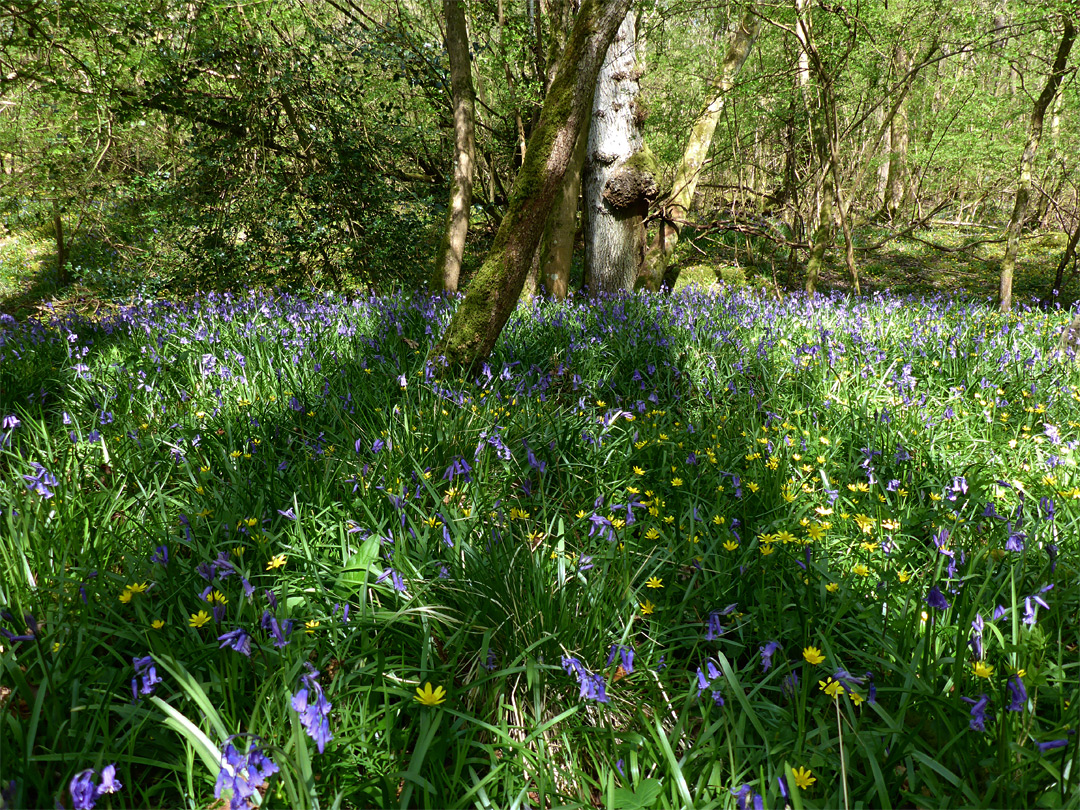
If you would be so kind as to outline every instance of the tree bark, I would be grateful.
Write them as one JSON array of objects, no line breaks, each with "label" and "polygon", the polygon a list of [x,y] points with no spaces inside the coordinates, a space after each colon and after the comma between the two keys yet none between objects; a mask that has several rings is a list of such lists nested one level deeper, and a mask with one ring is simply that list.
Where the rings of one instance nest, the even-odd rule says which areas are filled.
[{"label": "tree bark", "polygon": [[444,357],[449,367],[472,367],[490,353],[516,304],[549,215],[573,155],[578,136],[588,120],[597,77],[603,58],[628,10],[631,0],[583,0],[554,80],[546,96],[540,119],[531,137],[524,162],[515,179],[505,215],[486,260],[471,283],[469,291],[433,352]]},{"label": "tree bark", "polygon": [[453,172],[444,234],[440,243],[432,283],[434,289],[449,293],[457,292],[470,216],[475,156],[475,96],[471,78],[471,69],[464,0],[444,0],[444,11],[446,18],[446,46],[450,67],[455,139]]},{"label": "tree bark", "polygon": [[1007,312],[1011,308],[1013,280],[1020,234],[1025,218],[1030,195],[1032,167],[1042,134],[1045,113],[1056,95],[1066,70],[1068,57],[1076,35],[1075,25],[1069,15],[1063,15],[1064,27],[1062,38],[1056,53],[1051,74],[1042,92],[1033,105],[1029,129],[1029,135],[1020,161],[1018,186],[1014,208],[1006,233],[1006,248],[1000,271],[998,304],[1000,312]]},{"label": "tree bark", "polygon": [[65,243],[62,216],[59,204],[54,201],[53,206],[53,214],[54,234],[56,250],[57,272],[57,282],[59,286],[67,286],[70,281],[67,265],[67,248]]},{"label": "tree bark", "polygon": [[608,50],[597,80],[582,181],[585,252],[585,288],[591,293],[626,291],[633,288],[638,269],[644,261],[645,245],[644,217],[650,200],[658,193],[655,165],[643,144],[637,103],[643,66],[638,41],[638,15],[629,11]]},{"label": "tree bark", "polygon": [[580,135],[570,164],[550,215],[535,259],[537,283],[544,294],[556,300],[565,300],[569,292],[569,285],[577,226],[577,215],[581,188],[582,172],[588,141],[584,128]]},{"label": "tree bark", "polygon": [[[889,123],[889,158],[880,217],[892,222],[906,199],[907,191],[907,156],[909,137],[908,121],[906,107],[906,92],[903,92],[900,102],[896,108]],[[897,76],[902,76],[911,70],[911,58],[899,43],[894,50],[893,58],[894,70]]]},{"label": "tree bark", "polygon": [[683,156],[676,171],[670,195],[662,204],[664,214],[656,237],[650,246],[639,272],[637,286],[657,292],[662,284],[669,289],[673,288],[679,272],[677,268],[667,267],[681,234],[681,229],[691,205],[702,168],[707,157],[724,102],[751,50],[760,30],[760,24],[752,4],[744,14],[731,39],[717,75],[712,82],[716,94],[694,122]]}]

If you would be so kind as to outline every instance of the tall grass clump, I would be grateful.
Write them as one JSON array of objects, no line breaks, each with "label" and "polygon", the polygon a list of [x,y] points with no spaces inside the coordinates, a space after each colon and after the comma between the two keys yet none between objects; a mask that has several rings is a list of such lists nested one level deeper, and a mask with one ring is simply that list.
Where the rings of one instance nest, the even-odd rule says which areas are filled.
[{"label": "tall grass clump", "polygon": [[5,806],[180,806],[415,807],[1077,807],[1080,472],[1080,374],[1054,350],[1067,313],[999,315],[982,303],[945,299],[758,298],[749,293],[687,291],[677,297],[622,297],[520,308],[490,362],[469,378],[447,372],[430,350],[456,303],[438,299],[207,295],[182,304],[146,300],[103,320],[5,321],[0,332],[0,663],[0,774]]}]

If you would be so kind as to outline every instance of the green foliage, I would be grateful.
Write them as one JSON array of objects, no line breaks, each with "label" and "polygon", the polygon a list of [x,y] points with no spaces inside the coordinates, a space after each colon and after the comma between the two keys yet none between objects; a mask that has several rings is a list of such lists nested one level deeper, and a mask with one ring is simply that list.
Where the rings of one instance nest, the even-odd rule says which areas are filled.
[{"label": "green foliage", "polygon": [[[731,807],[744,787],[779,807],[781,777],[796,807],[876,806],[1075,807],[1076,654],[1077,374],[1052,355],[1065,313],[1002,317],[977,304],[952,300],[762,298],[688,290],[679,296],[533,305],[516,313],[490,367],[471,380],[444,378],[426,356],[455,303],[402,296],[366,300],[207,296],[182,304],[143,302],[107,319],[4,325],[1,386],[0,478],[0,627],[17,639],[4,639],[0,755],[18,807],[66,803],[73,775],[117,762],[122,806],[210,805],[223,743],[259,744],[280,768],[263,798],[268,806],[482,806]],[[292,704],[310,664],[319,670],[333,738],[319,754]],[[567,657],[604,685],[609,702],[587,699]],[[162,680],[146,695],[131,662],[149,654]],[[1009,675],[1020,669],[1029,697],[1010,713]],[[988,695],[985,733],[971,729],[971,703]],[[250,658],[221,639],[236,628],[250,634]],[[841,669],[852,676],[835,700],[822,690]],[[437,706],[413,699],[427,683],[446,691]],[[269,620],[296,623],[278,647]],[[983,617],[982,654],[970,645],[976,615]],[[947,609],[926,604],[932,586],[944,591]],[[811,770],[814,783],[797,789],[793,768]],[[776,641],[767,669],[761,651]]]}]

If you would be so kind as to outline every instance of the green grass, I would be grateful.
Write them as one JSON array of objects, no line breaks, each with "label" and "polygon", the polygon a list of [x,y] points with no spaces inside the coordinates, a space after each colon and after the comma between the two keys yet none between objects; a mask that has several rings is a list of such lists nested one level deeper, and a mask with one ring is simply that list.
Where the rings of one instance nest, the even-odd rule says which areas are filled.
[{"label": "green grass", "polygon": [[[2,640],[1,781],[14,780],[12,806],[69,805],[75,775],[115,763],[123,790],[98,798],[99,806],[210,806],[225,744],[259,748],[277,764],[261,803],[288,807],[735,807],[738,793],[759,793],[770,806],[813,807],[1080,807],[1076,778],[1078,699],[1080,373],[1053,352],[1066,312],[1001,316],[981,304],[948,299],[759,298],[747,292],[686,290],[675,296],[533,305],[516,313],[487,372],[465,381],[426,357],[454,304],[418,297],[304,300],[258,296],[138,303],[105,319],[7,324],[0,347],[0,417],[7,416],[0,455],[0,626],[21,640]],[[306,684],[309,704],[324,689],[330,738],[321,754],[291,700]],[[132,693],[133,659],[149,656],[161,681]],[[427,707],[414,697],[425,684],[446,689],[445,703]],[[1021,669],[1028,699],[1011,712],[1010,679]],[[239,628],[250,637],[250,656],[218,638]],[[985,731],[972,730],[971,703],[986,694]],[[970,643],[977,615],[983,622],[981,658]],[[838,672],[846,689],[834,698],[823,689]],[[796,788],[794,768],[810,769],[814,783]],[[294,628],[277,647],[271,621]],[[927,605],[936,586],[949,607]],[[776,642],[767,671],[760,649]]]}]

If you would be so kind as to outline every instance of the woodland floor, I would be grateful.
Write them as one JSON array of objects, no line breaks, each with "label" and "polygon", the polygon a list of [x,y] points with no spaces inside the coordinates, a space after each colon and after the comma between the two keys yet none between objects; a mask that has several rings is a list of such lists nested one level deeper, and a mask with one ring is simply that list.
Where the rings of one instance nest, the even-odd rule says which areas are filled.
[{"label": "woodland floor", "polygon": [[[900,295],[929,295],[949,291],[983,299],[997,296],[999,263],[1005,249],[1001,232],[990,228],[940,225],[891,242],[876,250],[858,253],[862,294],[887,291]],[[88,313],[110,309],[117,296],[108,294],[98,282],[106,278],[114,290],[121,280],[110,276],[106,268],[95,271],[96,281],[83,278],[63,289],[57,284],[54,245],[47,235],[22,233],[0,237],[0,312],[22,319],[50,308]],[[708,285],[723,280],[748,283],[781,291],[801,289],[805,264],[789,267],[786,258],[754,255],[740,237],[707,235],[687,240],[677,289],[692,284]],[[1048,298],[1056,268],[1068,236],[1051,231],[1024,236],[1018,259],[1014,292],[1020,306]],[[819,291],[850,290],[851,281],[844,267],[842,248],[829,251],[819,285]],[[1080,282],[1067,274],[1061,302],[1065,307],[1080,299]],[[882,241],[885,231],[866,227],[856,233],[856,245]]]}]

